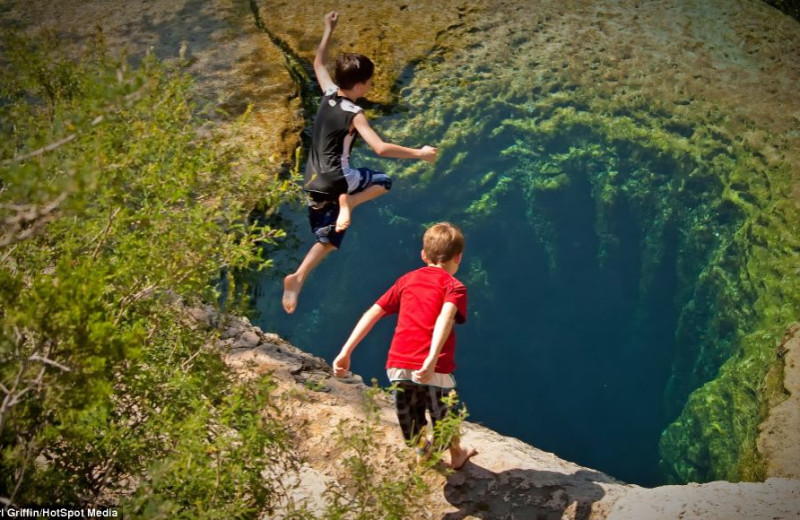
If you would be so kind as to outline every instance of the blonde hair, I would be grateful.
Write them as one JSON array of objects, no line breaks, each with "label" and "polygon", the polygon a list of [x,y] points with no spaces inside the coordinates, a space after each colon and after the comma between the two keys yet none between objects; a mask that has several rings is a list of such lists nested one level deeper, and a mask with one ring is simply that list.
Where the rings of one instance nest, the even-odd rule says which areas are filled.
[{"label": "blonde hair", "polygon": [[429,227],[426,231],[423,237],[423,251],[428,261],[434,264],[440,264],[448,261],[463,251],[464,245],[464,237],[460,229],[456,226],[448,222],[440,222]]}]

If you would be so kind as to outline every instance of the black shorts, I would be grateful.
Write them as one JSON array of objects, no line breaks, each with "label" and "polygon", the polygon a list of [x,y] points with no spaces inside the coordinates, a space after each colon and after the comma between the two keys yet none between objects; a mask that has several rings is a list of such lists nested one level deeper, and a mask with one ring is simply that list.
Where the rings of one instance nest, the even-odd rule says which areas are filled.
[{"label": "black shorts", "polygon": [[441,401],[453,389],[448,389],[405,381],[395,381],[397,389],[393,392],[397,416],[405,440],[410,443],[418,441],[420,435],[427,425],[426,410],[429,411],[434,427],[436,422],[445,418],[450,409]]},{"label": "black shorts", "polygon": [[[309,194],[308,207],[309,223],[318,243],[329,243],[338,249],[344,237],[346,231],[335,231],[336,223],[339,213],[339,205],[338,201],[313,200],[318,198],[317,194]],[[356,194],[374,185],[383,186],[387,191],[391,189],[392,181],[385,173],[374,171],[367,168],[358,168],[360,179],[359,186],[350,194]]]},{"label": "black shorts", "polygon": [[338,203],[333,201],[313,203],[309,200],[308,211],[309,223],[318,243],[329,243],[338,249],[344,237],[345,231],[336,231],[336,221],[338,217],[340,207]]}]

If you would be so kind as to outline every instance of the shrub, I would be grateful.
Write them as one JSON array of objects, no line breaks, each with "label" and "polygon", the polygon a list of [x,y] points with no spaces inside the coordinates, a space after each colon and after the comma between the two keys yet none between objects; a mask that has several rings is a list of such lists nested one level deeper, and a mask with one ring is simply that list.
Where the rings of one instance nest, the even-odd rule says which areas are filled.
[{"label": "shrub", "polygon": [[260,257],[258,244],[273,243],[285,234],[280,230],[247,221],[248,210],[257,196],[280,201],[291,193],[288,183],[267,177],[240,159],[241,151],[205,129],[191,97],[191,81],[177,62],[169,66],[148,55],[136,68],[106,51],[100,35],[77,57],[67,56],[53,33],[31,38],[7,33],[1,43],[4,73],[0,79],[0,269],[0,443],[0,498],[10,504],[123,504],[127,515],[154,517],[254,517],[269,511],[283,490],[275,481],[261,477],[266,468],[291,470],[295,463],[278,409],[270,405],[273,386],[266,377],[244,385],[228,372],[218,351],[209,347],[214,334],[191,327],[176,299],[218,300],[215,280],[244,266],[267,267],[270,261]]}]

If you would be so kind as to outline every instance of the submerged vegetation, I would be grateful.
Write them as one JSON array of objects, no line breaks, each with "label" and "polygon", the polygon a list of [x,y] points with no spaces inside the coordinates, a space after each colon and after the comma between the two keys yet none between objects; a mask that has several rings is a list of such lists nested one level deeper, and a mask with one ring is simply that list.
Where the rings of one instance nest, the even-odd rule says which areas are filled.
[{"label": "submerged vegetation", "polygon": [[[668,416],[674,419],[660,438],[662,469],[669,482],[763,479],[763,469],[754,446],[758,423],[763,419],[763,380],[775,355],[775,344],[800,311],[800,237],[800,211],[790,199],[791,165],[773,162],[730,134],[728,116],[709,102],[694,101],[691,114],[680,105],[671,107],[657,98],[637,97],[635,104],[587,84],[534,82],[533,95],[525,98],[498,84],[490,98],[485,89],[453,87],[406,123],[387,122],[385,132],[441,143],[436,175],[426,175],[417,167],[403,169],[387,164],[401,178],[420,177],[422,189],[445,193],[447,184],[465,187],[459,195],[446,195],[444,217],[475,226],[501,218],[500,208],[514,194],[523,194],[532,237],[544,247],[551,276],[570,267],[569,251],[558,249],[569,243],[569,214],[588,202],[595,212],[596,261],[599,268],[619,258],[623,230],[631,224],[642,255],[630,276],[638,278],[638,300],[645,303],[658,266],[669,260],[678,280],[672,304],[677,315],[672,371],[664,396]],[[420,87],[409,86],[409,99],[424,98],[424,84],[444,84],[449,70],[445,65],[421,71]],[[631,321],[650,319],[655,308],[630,316]],[[584,201],[578,194],[587,188],[591,196]],[[480,291],[493,291],[487,284]]]}]

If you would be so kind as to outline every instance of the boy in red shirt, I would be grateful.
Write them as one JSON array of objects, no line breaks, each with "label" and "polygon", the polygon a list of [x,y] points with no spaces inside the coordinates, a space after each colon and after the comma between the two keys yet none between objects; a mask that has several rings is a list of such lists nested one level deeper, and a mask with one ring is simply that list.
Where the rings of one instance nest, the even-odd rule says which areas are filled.
[{"label": "boy in red shirt", "polygon": [[[425,411],[429,411],[434,424],[446,416],[448,410],[441,399],[455,388],[454,369],[455,334],[452,330],[453,323],[464,323],[466,319],[467,291],[465,286],[454,277],[462,260],[464,241],[461,231],[454,225],[444,222],[430,226],[424,235],[421,256],[426,266],[403,275],[360,319],[333,364],[334,374],[339,378],[348,374],[352,351],[369,332],[377,321],[387,314],[400,313],[388,355],[386,367],[389,380],[398,385],[394,395],[398,419],[405,439],[408,443],[419,442],[427,425]],[[450,445],[450,467],[460,469],[477,451],[460,446],[459,439],[455,436]]]}]

